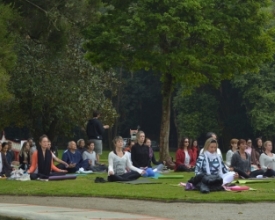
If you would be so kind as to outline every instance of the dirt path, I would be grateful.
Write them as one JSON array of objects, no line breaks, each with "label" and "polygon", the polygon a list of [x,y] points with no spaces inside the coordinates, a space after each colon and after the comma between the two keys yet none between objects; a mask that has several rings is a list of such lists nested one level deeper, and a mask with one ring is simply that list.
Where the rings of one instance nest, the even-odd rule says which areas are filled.
[{"label": "dirt path", "polygon": [[97,209],[109,211],[116,211],[130,213],[142,214],[171,219],[189,219],[187,220],[198,219],[208,220],[219,219],[232,220],[241,219],[245,220],[274,219],[274,215],[275,203],[257,203],[235,204],[211,203],[168,203],[132,200],[128,200],[99,198],[64,197],[46,197],[4,196],[0,196],[0,203],[9,203],[28,204],[50,206],[54,206],[78,208]]}]

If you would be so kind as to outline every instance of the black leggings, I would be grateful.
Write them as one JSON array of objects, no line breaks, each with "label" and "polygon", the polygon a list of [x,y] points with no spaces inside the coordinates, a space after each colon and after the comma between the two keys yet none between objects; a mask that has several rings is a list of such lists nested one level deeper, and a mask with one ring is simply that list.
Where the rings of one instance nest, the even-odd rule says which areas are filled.
[{"label": "black leggings", "polygon": [[109,182],[122,181],[129,181],[138,179],[141,175],[138,172],[134,171],[130,171],[132,172],[121,174],[123,175],[112,175],[108,176],[108,180]]},{"label": "black leggings", "polygon": [[179,165],[175,171],[176,172],[193,172],[194,170],[194,168],[189,168],[184,165]]},{"label": "black leggings", "polygon": [[267,177],[271,177],[275,175],[275,171],[271,169],[267,169],[265,173],[264,171],[260,169],[261,170],[257,170],[250,172],[250,174],[249,175],[242,171],[238,169],[234,168],[234,171],[238,173],[239,175],[240,176],[241,176],[247,179],[248,178],[254,178],[258,176],[258,175],[262,175]]}]

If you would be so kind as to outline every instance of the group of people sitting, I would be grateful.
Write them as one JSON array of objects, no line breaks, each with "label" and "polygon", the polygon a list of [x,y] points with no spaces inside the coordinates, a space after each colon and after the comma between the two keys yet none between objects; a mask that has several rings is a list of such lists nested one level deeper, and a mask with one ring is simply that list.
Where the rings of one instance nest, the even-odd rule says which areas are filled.
[{"label": "group of people sitting", "polygon": [[[125,149],[122,137],[115,137],[113,141],[114,146],[114,150],[109,153],[108,160],[108,167],[97,160],[97,156],[94,150],[95,143],[90,139],[86,145],[84,140],[80,139],[77,143],[70,141],[67,148],[64,152],[61,160],[57,157],[52,150],[51,143],[46,135],[42,135],[39,140],[39,147],[31,152],[32,143],[28,141],[24,143],[19,154],[19,159],[20,167],[30,174],[31,179],[46,179],[53,175],[63,175],[76,172],[81,168],[95,172],[108,172],[108,181],[127,181],[134,180],[142,176],[154,176],[155,173],[161,171],[165,165],[167,161],[156,161],[150,139],[145,137],[144,131],[139,131],[136,135],[136,142],[130,141]],[[190,146],[188,138],[183,138],[176,153],[175,171],[194,172],[196,176],[204,176],[215,175],[223,179],[230,177],[234,178],[247,178],[262,176],[270,177],[275,176],[275,156],[272,152],[272,145],[271,141],[266,141],[263,145],[261,139],[257,139],[255,148],[251,144],[251,139],[246,140],[242,139],[232,139],[230,149],[227,153],[225,163],[223,160],[221,152],[218,146],[217,137],[213,132],[208,136],[203,148],[199,150],[196,140]],[[9,143],[2,143],[1,147],[0,166],[0,174],[8,176],[13,168],[14,154]],[[55,160],[59,165],[53,164]]]}]

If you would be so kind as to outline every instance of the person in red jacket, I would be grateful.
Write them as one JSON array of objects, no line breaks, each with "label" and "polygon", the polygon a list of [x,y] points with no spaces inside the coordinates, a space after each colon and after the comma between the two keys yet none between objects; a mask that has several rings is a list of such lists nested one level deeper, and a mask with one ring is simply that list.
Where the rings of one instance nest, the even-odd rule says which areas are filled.
[{"label": "person in red jacket", "polygon": [[179,148],[176,153],[176,162],[175,171],[180,171],[189,172],[194,171],[194,166],[190,165],[193,164],[193,156],[192,151],[189,147],[189,139],[187,138],[183,138],[180,143]]}]

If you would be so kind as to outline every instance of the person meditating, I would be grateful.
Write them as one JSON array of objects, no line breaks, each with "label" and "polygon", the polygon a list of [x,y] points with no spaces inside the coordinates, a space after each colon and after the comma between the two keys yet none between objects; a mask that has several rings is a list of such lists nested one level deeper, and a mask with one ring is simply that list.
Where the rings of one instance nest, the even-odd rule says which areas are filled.
[{"label": "person meditating", "polygon": [[[145,171],[134,166],[132,164],[128,155],[124,152],[123,151],[123,138],[119,136],[118,136],[114,138],[113,143],[115,147],[113,151],[109,153],[108,160],[108,180],[109,182],[122,181],[129,181],[138,179],[139,177],[145,173]],[[127,172],[126,169],[131,170],[131,172]]]},{"label": "person meditating", "polygon": [[175,171],[178,172],[180,171],[185,172],[190,172],[194,171],[194,165],[195,161],[193,161],[193,158],[192,151],[189,147],[189,139],[186,137],[181,140],[178,150],[176,152],[176,162]]},{"label": "person meditating", "polygon": [[264,153],[261,154],[259,160],[261,168],[264,171],[266,171],[266,176],[271,177],[275,176],[275,154],[272,153],[272,143],[271,141],[267,141],[265,142],[264,143]]},{"label": "person meditating", "polygon": [[[51,176],[66,175],[64,174],[68,171],[59,169],[54,165],[51,152],[48,148],[48,138],[46,135],[42,135],[39,139],[39,141],[40,147],[37,147],[37,151],[35,151],[32,155],[32,159],[31,166],[27,172],[31,175],[30,176],[31,180],[42,179],[48,179],[50,175]],[[56,171],[53,174],[52,171]]]},{"label": "person meditating", "polygon": [[74,141],[70,141],[68,144],[68,150],[63,153],[62,157],[62,161],[63,161],[69,165],[66,167],[65,168],[64,164],[59,164],[58,167],[64,169],[66,169],[69,173],[73,173],[77,171],[79,171],[80,168],[82,168],[85,170],[89,170],[90,168],[90,164],[92,164],[92,161],[88,160],[83,160],[81,154],[77,149],[76,143]]},{"label": "person meditating", "polygon": [[238,173],[241,177],[246,178],[254,178],[259,175],[265,175],[264,171],[260,169],[252,171],[251,170],[251,158],[249,154],[245,152],[246,148],[246,140],[242,139],[240,139],[237,144],[239,149],[238,151],[233,154],[231,161],[231,165],[230,169],[233,170]]},{"label": "person meditating", "polygon": [[149,156],[149,147],[144,144],[145,138],[145,134],[143,131],[139,131],[136,135],[137,141],[133,147],[132,146],[131,155],[131,159],[133,163],[134,166],[139,168],[144,169],[148,167],[150,159]]}]

